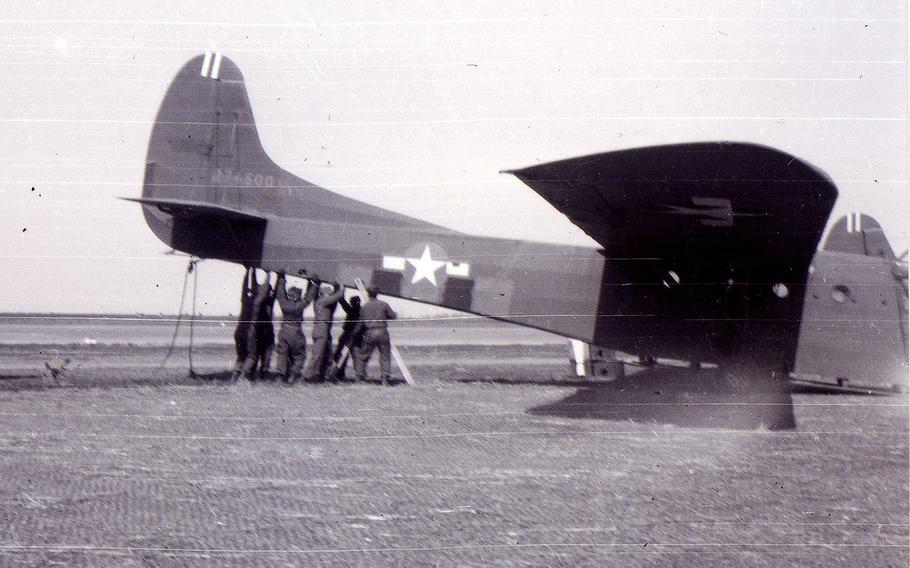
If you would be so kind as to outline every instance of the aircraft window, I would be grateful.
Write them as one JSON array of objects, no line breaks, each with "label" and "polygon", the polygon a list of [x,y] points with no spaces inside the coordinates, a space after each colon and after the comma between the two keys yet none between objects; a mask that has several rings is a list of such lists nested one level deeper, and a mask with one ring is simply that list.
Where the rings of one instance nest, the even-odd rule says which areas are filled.
[{"label": "aircraft window", "polygon": [[681,280],[678,274],[675,271],[671,270],[667,272],[662,281],[663,285],[668,288],[674,287],[680,284]]},{"label": "aircraft window", "polygon": [[777,283],[772,286],[772,291],[774,295],[781,299],[787,298],[789,296],[789,292],[788,288],[785,284],[781,283]]},{"label": "aircraft window", "polygon": [[850,292],[849,288],[843,285],[838,285],[833,287],[831,292],[831,296],[834,301],[838,303],[843,303],[850,298]]}]

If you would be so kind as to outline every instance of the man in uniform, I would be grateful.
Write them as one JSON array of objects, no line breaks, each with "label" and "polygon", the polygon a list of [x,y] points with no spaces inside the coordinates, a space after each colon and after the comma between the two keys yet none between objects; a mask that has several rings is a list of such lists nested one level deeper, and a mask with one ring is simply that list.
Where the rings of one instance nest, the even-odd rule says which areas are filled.
[{"label": "man in uniform", "polygon": [[301,299],[301,289],[297,287],[286,288],[286,280],[284,270],[278,274],[278,279],[276,283],[278,303],[282,311],[282,318],[277,345],[275,351],[277,356],[276,365],[276,375],[289,384],[293,384],[297,379],[303,366],[306,354],[306,339],[302,328],[303,312],[316,295],[319,285],[318,281],[314,278],[309,279],[306,296]]},{"label": "man in uniform", "polygon": [[270,286],[270,282],[268,280],[266,284],[271,290],[259,307],[259,311],[255,315],[255,321],[253,328],[257,353],[259,361],[258,370],[260,377],[264,377],[269,371],[275,340],[273,321],[274,304],[277,296],[277,289]]},{"label": "man in uniform", "polygon": [[360,350],[362,342],[363,328],[361,320],[361,301],[359,296],[353,296],[349,302],[342,296],[339,300],[339,304],[346,313],[346,317],[342,327],[342,334],[339,339],[333,357],[334,366],[332,372],[333,377],[343,379],[347,362],[347,358],[339,365],[342,358],[344,347],[348,348],[350,358],[355,362],[360,355]]},{"label": "man in uniform", "polygon": [[[268,272],[265,273],[265,280],[264,284],[258,284],[254,270],[251,278],[256,290],[251,309],[252,322],[247,333],[247,356],[244,362],[242,371],[243,377],[249,380],[254,380],[256,373],[266,371],[268,367],[268,362],[265,363],[265,367],[260,367],[260,363],[267,355],[265,351],[265,344],[259,339],[262,331],[262,317],[267,311],[267,305],[274,302],[274,296],[270,281],[270,276]],[[271,325],[271,316],[269,315],[269,325]]]},{"label": "man in uniform", "polygon": [[320,293],[314,304],[314,325],[312,333],[313,345],[313,352],[303,378],[308,382],[323,382],[325,378],[325,373],[332,359],[332,340],[330,332],[335,308],[339,300],[344,295],[344,287],[338,282],[334,282],[334,288],[324,285],[320,286]]},{"label": "man in uniform", "polygon": [[255,276],[251,267],[246,267],[243,278],[241,294],[241,307],[237,325],[234,333],[234,337],[236,353],[236,363],[232,379],[237,380],[240,376],[248,354],[248,336],[250,332],[253,312],[253,302],[256,292],[255,288],[256,284]]},{"label": "man in uniform", "polygon": [[355,362],[355,371],[359,380],[365,380],[367,364],[374,350],[379,348],[381,377],[383,385],[389,384],[391,369],[391,345],[387,327],[387,321],[396,319],[397,315],[386,302],[378,299],[378,287],[374,285],[367,290],[369,299],[361,310],[361,317],[365,329],[363,339],[362,354]]}]

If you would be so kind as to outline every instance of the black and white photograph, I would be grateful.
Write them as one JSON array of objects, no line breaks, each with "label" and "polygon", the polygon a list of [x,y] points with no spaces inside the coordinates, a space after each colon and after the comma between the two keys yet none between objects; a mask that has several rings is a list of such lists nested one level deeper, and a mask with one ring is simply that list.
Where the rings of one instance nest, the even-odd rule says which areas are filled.
[{"label": "black and white photograph", "polygon": [[906,567],[910,561],[910,407],[908,359],[908,5],[901,1],[459,1],[89,2],[79,0],[0,4],[0,191],[5,277],[0,278],[0,567],[687,567]]}]

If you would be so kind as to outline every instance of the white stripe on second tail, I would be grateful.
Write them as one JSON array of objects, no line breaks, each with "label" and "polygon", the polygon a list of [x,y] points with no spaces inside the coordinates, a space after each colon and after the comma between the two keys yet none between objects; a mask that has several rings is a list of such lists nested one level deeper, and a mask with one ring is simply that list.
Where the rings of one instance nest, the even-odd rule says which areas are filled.
[{"label": "white stripe on second tail", "polygon": [[214,59],[214,63],[213,61],[212,68],[210,78],[215,79],[219,79],[220,69],[222,61],[222,53],[216,53]]},{"label": "white stripe on second tail", "polygon": [[205,50],[204,57],[202,62],[202,66],[200,70],[200,76],[204,77],[208,77],[210,67],[213,55],[211,50]]}]

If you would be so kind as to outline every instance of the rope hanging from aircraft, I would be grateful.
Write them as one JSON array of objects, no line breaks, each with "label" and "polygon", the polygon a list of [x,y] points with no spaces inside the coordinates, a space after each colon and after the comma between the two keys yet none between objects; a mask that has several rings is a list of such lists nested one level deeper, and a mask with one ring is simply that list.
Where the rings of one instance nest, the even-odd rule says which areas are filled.
[{"label": "rope hanging from aircraft", "polygon": [[194,325],[196,314],[196,308],[198,281],[198,265],[200,261],[191,259],[188,268],[188,274],[193,273],[192,310],[189,323],[190,329],[188,349],[188,359],[189,367],[188,376],[191,378],[198,378],[193,368],[193,354],[194,332]]},{"label": "rope hanging from aircraft", "polygon": [[194,323],[196,311],[196,302],[198,282],[198,270],[195,269],[200,260],[191,257],[188,262],[187,268],[184,274],[184,279],[174,332],[173,333],[166,353],[157,369],[158,371],[162,370],[174,351],[183,317],[187,289],[190,275],[193,274],[192,313],[190,319],[190,337],[188,349],[189,369],[188,376],[194,378],[196,377],[193,367],[192,354],[194,335]]}]

